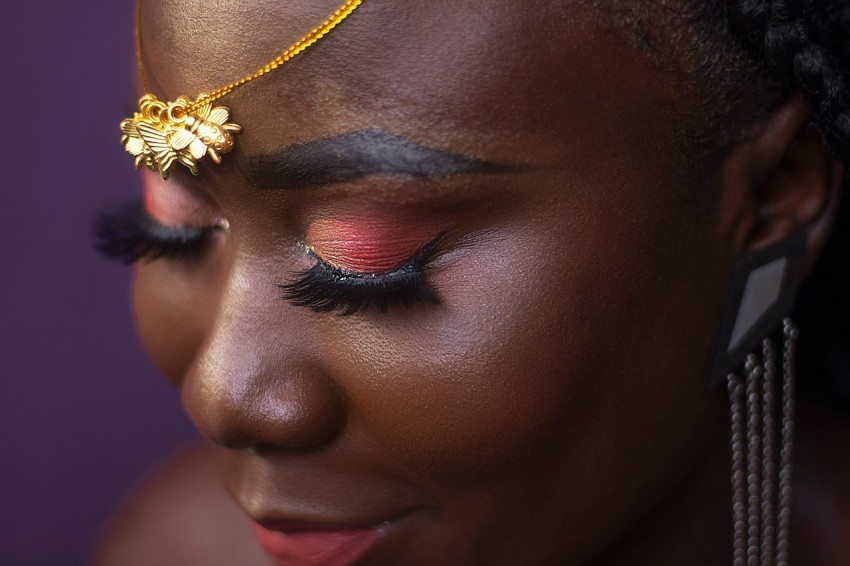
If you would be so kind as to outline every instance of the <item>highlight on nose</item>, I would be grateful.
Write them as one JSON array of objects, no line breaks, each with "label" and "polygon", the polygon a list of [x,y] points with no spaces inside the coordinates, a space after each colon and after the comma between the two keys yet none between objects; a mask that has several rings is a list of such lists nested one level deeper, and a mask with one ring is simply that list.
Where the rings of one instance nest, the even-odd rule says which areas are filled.
[{"label": "highlight on nose", "polygon": [[305,450],[322,446],[332,441],[343,428],[346,412],[343,400],[336,385],[326,374],[308,362],[296,365],[290,362],[277,365],[264,363],[252,355],[246,359],[230,354],[225,358],[205,360],[198,364],[184,382],[182,390],[183,402],[189,415],[203,435],[215,443],[230,448],[264,447],[298,450]]}]

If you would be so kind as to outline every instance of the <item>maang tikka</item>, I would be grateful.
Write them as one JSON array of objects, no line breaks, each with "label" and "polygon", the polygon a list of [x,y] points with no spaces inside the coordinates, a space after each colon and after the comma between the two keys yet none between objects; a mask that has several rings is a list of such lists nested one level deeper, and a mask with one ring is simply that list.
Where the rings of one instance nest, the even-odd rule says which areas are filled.
[{"label": "maang tikka", "polygon": [[192,99],[186,96],[179,96],[174,102],[162,101],[149,92],[143,61],[140,30],[140,10],[141,0],[137,0],[136,13],[136,34],[137,58],[141,83],[145,93],[139,100],[139,110],[130,118],[121,121],[120,128],[122,133],[121,142],[127,152],[134,157],[136,168],[145,166],[167,179],[172,166],[176,163],[183,165],[194,175],[198,174],[198,163],[207,155],[218,165],[221,161],[221,154],[231,151],[235,144],[234,135],[242,132],[241,126],[229,122],[232,113],[227,107],[213,106],[214,102],[250,82],[276,69],[305,50],[325,36],[362,4],[362,0],[348,0],[328,17],[325,21],[268,63],[251,74],[239,80]]},{"label": "maang tikka", "polygon": [[[710,376],[710,386],[726,382],[729,394],[731,421],[731,478],[733,497],[732,511],[734,528],[733,565],[738,566],[788,566],[792,492],[792,466],[795,396],[795,369],[798,329],[788,315],[792,308],[799,287],[806,244],[805,233],[799,232],[763,250],[747,255],[736,263],[727,292],[726,307],[715,349]],[[777,350],[770,335],[781,327],[782,337],[781,368],[777,363]],[[743,367],[743,375],[735,371]]]}]

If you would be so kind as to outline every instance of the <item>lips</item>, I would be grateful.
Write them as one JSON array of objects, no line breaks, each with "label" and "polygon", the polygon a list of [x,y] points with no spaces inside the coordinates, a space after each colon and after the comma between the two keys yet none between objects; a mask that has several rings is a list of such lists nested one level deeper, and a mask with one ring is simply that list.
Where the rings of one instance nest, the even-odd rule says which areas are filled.
[{"label": "lips", "polygon": [[253,527],[256,536],[264,550],[281,566],[347,566],[354,562],[371,548],[383,535],[386,529],[385,525],[363,528],[318,529],[282,526],[268,528],[256,523]]},{"label": "lips", "polygon": [[352,444],[340,443],[336,449],[293,456],[290,452],[264,451],[221,451],[225,487],[253,524],[255,537],[266,552],[277,564],[289,566],[347,566],[397,539],[419,529],[418,525],[433,518],[437,503],[431,495],[376,462],[377,458],[365,458],[362,445],[357,452],[349,452]]}]

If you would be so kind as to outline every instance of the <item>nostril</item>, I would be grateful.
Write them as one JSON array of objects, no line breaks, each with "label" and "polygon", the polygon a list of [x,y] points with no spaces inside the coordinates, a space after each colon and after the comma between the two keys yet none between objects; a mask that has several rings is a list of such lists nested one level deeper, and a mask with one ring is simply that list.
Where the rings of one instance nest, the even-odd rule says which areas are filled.
[{"label": "nostril", "polygon": [[230,448],[256,447],[301,450],[314,449],[331,443],[345,425],[346,409],[341,393],[331,379],[319,370],[280,370],[251,375],[232,375],[227,378],[205,379],[203,375],[193,375],[183,385],[183,401],[187,411],[201,433],[215,443]]}]

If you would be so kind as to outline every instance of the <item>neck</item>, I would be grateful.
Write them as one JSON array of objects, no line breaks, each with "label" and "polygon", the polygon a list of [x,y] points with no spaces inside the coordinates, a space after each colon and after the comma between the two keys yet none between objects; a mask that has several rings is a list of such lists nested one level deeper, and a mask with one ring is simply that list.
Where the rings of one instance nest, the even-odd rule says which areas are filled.
[{"label": "neck", "polygon": [[731,562],[733,545],[732,512],[732,494],[730,478],[730,451],[727,437],[721,433],[711,444],[705,454],[655,508],[641,518],[601,556],[594,560],[594,564],[616,565],[693,564],[723,564]]}]

